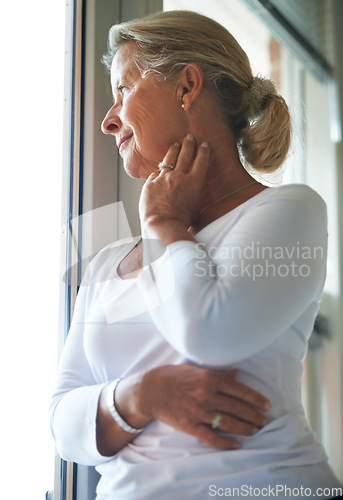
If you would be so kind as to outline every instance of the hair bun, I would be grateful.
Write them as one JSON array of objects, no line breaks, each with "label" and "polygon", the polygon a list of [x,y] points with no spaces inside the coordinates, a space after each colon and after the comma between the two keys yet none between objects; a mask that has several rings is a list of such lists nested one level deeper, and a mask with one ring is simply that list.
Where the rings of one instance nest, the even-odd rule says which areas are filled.
[{"label": "hair bun", "polygon": [[265,100],[269,95],[278,94],[274,83],[272,80],[259,76],[255,76],[252,81],[248,89],[249,101],[253,109],[258,112],[264,108]]}]

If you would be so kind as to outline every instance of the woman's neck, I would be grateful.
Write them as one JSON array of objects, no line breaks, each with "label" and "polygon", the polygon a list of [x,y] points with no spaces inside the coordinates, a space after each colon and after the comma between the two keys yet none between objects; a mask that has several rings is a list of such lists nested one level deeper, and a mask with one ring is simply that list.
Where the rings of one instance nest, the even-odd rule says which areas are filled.
[{"label": "woman's neck", "polygon": [[208,138],[211,154],[210,163],[203,187],[197,206],[197,215],[190,229],[193,234],[242,203],[266,187],[257,182],[245,169],[241,163],[235,141],[230,131],[224,135],[218,135]]}]

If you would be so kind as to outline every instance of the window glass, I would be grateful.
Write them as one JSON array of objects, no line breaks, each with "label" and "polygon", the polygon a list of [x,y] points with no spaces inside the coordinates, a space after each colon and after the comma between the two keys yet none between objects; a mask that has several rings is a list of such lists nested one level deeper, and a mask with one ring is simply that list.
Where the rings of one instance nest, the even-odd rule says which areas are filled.
[{"label": "window glass", "polygon": [[3,462],[2,498],[43,499],[47,490],[54,488],[54,446],[49,427],[48,408],[56,371],[59,294],[60,241],[63,109],[64,33],[64,2],[48,2],[41,0],[30,2],[20,1],[3,3],[2,28],[0,32],[2,53],[1,106],[2,139],[0,153],[1,173],[1,275],[2,297],[1,328],[2,347],[1,351],[1,447]]}]

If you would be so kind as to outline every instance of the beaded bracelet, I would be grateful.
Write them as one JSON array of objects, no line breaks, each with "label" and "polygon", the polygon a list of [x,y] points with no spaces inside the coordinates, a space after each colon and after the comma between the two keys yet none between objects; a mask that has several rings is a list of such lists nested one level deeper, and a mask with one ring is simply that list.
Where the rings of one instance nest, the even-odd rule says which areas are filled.
[{"label": "beaded bracelet", "polygon": [[118,425],[124,430],[129,433],[140,433],[145,429],[140,427],[140,429],[132,427],[124,421],[117,411],[115,407],[114,400],[115,391],[118,384],[121,378],[117,378],[108,386],[106,398],[107,406],[113,418]]}]

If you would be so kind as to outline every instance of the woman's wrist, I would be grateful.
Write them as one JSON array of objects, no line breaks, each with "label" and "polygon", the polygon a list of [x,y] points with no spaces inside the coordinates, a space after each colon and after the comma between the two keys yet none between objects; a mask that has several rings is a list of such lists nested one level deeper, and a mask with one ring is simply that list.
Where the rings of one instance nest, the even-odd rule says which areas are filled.
[{"label": "woman's wrist", "polygon": [[140,373],[120,379],[120,383],[118,383],[115,389],[115,409],[126,424],[135,429],[142,429],[149,423],[151,419],[150,415],[144,414],[140,405],[142,388],[142,383],[144,376]]},{"label": "woman's wrist", "polygon": [[133,427],[126,422],[118,412],[116,407],[115,396],[116,390],[118,385],[122,378],[117,378],[109,385],[107,389],[107,393],[106,397],[107,407],[113,418],[116,423],[125,431],[131,434],[137,434],[141,433],[144,429],[144,427],[140,428]]},{"label": "woman's wrist", "polygon": [[180,241],[184,240],[195,241],[194,237],[188,231],[180,220],[169,218],[171,219],[162,218],[158,216],[153,216],[147,220],[142,223],[142,234],[144,239],[158,239],[162,241],[167,245],[168,245],[176,241]]}]

